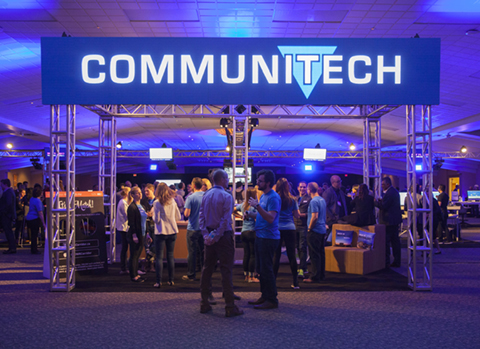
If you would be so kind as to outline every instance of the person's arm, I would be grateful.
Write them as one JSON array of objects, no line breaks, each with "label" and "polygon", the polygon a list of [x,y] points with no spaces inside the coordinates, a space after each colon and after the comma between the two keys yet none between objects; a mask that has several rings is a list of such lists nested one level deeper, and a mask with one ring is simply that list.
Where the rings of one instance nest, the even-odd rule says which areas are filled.
[{"label": "person's arm", "polygon": [[272,224],[275,219],[278,212],[273,210],[269,211],[267,211],[261,207],[256,199],[252,198],[249,199],[249,204],[254,207],[255,207],[258,213],[259,214],[260,214],[262,218],[270,224]]},{"label": "person's arm", "polygon": [[199,229],[201,230],[202,234],[205,238],[206,235],[208,235],[208,230],[206,229],[205,210],[205,196],[204,196],[200,207],[199,216]]},{"label": "person's arm", "polygon": [[312,212],[311,217],[310,223],[308,227],[308,231],[312,230],[316,223],[317,223],[318,219],[318,212]]},{"label": "person's arm", "polygon": [[175,206],[174,204],[175,214],[175,219],[176,221],[180,221],[182,217],[181,218],[181,214],[177,204],[176,204],[174,200]]},{"label": "person's arm", "polygon": [[293,214],[294,218],[298,219],[300,218],[300,214],[298,209],[294,210],[293,209]]},{"label": "person's arm", "polygon": [[233,205],[234,205],[234,201],[233,196],[227,194],[224,201],[222,209],[222,215],[220,219],[219,227],[216,230],[215,236],[216,235],[215,241],[218,241],[219,238],[224,235],[224,232],[229,230],[232,228],[229,224],[229,218],[231,217]]},{"label": "person's arm", "polygon": [[186,208],[185,207],[184,216],[186,218],[188,218],[190,216],[191,210],[192,209]]}]

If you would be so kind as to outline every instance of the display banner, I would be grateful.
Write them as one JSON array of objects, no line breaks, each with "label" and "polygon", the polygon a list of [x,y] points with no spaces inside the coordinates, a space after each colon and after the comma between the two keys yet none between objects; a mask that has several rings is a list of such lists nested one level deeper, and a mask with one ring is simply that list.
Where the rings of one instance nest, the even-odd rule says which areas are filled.
[{"label": "display banner", "polygon": [[[82,274],[91,273],[103,273],[108,271],[108,267],[106,243],[103,192],[99,191],[86,192],[78,190],[75,194],[75,255],[76,271]],[[65,200],[66,196],[65,192],[60,192],[60,208],[65,208]],[[66,214],[61,212],[60,219],[65,220]],[[65,264],[65,258],[59,262],[64,266]],[[50,193],[46,191],[46,197],[48,198]],[[62,221],[61,227],[65,226]],[[64,236],[63,231],[61,236]]]},{"label": "display banner", "polygon": [[263,38],[76,38],[41,38],[42,78],[42,92],[44,104],[294,104],[314,104],[318,105],[339,104],[349,105],[354,104],[433,105],[439,103],[440,59],[440,39],[335,39]]}]

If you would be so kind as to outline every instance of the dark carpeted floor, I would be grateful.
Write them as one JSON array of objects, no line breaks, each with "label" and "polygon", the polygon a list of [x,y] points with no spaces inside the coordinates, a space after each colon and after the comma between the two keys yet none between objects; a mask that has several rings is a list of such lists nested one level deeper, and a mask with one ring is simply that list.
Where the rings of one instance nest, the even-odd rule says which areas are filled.
[{"label": "dark carpeted floor", "polygon": [[[281,265],[277,279],[277,287],[279,292],[307,292],[354,291],[402,291],[409,290],[406,277],[392,270],[385,270],[367,275],[354,275],[334,273],[326,273],[326,281],[316,284],[306,284],[300,279],[300,290],[291,289],[292,277],[288,265]],[[119,275],[120,269],[119,264],[109,265],[109,274],[97,275],[81,275],[77,274],[75,292],[199,292],[200,281],[184,281],[180,278],[187,273],[186,265],[177,265],[175,271],[175,286],[167,286],[167,272],[164,268],[163,286],[159,289],[152,287],[156,281],[155,272],[150,272],[145,275],[147,279],[145,283],[136,283],[131,281],[129,275]],[[257,292],[260,288],[259,283],[248,283],[244,281],[242,266],[235,266],[233,278],[235,292]],[[221,292],[221,277],[219,269],[213,276],[213,292]],[[200,278],[200,272],[197,277]]]}]

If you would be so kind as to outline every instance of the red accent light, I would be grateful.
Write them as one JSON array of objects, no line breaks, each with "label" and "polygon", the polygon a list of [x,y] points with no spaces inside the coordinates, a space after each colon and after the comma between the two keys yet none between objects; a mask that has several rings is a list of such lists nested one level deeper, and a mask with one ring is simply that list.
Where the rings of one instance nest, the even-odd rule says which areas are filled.
[{"label": "red accent light", "polygon": [[137,175],[138,174],[133,174],[133,177],[136,177]]},{"label": "red accent light", "polygon": [[348,174],[345,174],[345,177],[348,177]]}]

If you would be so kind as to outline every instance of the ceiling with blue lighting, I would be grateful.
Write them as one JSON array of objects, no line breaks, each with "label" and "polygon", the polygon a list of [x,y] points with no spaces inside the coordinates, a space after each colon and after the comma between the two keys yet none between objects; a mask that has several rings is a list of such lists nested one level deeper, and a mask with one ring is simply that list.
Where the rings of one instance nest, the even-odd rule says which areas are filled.
[{"label": "ceiling with blue lighting", "polygon": [[[42,149],[48,146],[50,107],[41,105],[40,37],[60,37],[63,32],[74,37],[254,37],[345,38],[412,38],[417,34],[422,38],[441,38],[441,104],[433,107],[433,152],[446,152],[457,151],[465,144],[469,152],[480,153],[480,126],[480,22],[480,3],[475,0],[283,0],[242,1],[226,0],[0,0],[0,149],[6,149],[6,143],[13,143],[16,149]],[[257,150],[299,150],[319,144],[329,150],[348,151],[350,143],[354,143],[360,151],[362,147],[363,125],[362,120],[312,119],[260,119],[259,127],[253,133],[251,148]],[[225,149],[228,140],[215,130],[220,128],[218,119],[136,119],[118,119],[118,139],[123,141],[124,149],[138,150],[159,147],[164,143],[175,149],[199,149],[206,150]],[[405,150],[405,107],[400,107],[382,118],[382,149],[387,150]],[[79,106],[77,121],[77,146],[86,149],[95,149],[98,145],[98,116]],[[330,160],[327,165],[329,172],[362,173],[362,163],[357,160]],[[474,159],[446,159],[443,168],[477,173],[479,162]],[[383,159],[383,172],[402,175],[405,171],[405,163],[396,159]],[[301,160],[264,159],[264,166],[280,165],[303,169]],[[1,171],[30,165],[28,160],[10,160],[3,158],[0,165]],[[149,163],[136,160],[127,164],[119,163],[120,171],[128,172],[133,166],[148,171]],[[79,170],[96,172],[97,160],[80,160]],[[203,159],[178,160],[179,170],[185,165],[200,166],[210,165]]]}]

